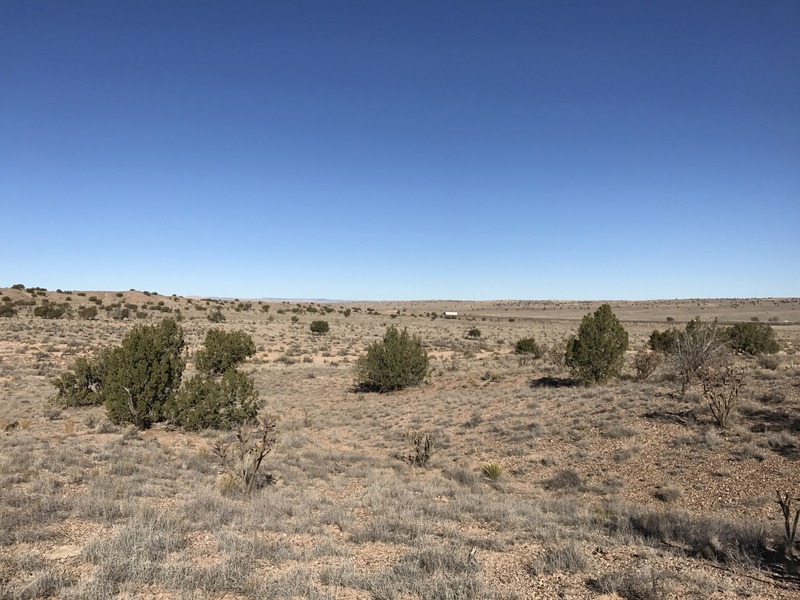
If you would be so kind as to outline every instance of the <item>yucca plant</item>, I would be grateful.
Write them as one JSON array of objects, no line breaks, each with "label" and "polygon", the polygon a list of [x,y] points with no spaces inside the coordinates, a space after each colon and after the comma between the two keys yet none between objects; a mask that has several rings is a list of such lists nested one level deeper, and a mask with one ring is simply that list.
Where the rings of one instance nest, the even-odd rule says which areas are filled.
[{"label": "yucca plant", "polygon": [[488,479],[494,481],[498,480],[501,476],[503,471],[501,466],[496,463],[487,463],[481,466],[481,473]]}]

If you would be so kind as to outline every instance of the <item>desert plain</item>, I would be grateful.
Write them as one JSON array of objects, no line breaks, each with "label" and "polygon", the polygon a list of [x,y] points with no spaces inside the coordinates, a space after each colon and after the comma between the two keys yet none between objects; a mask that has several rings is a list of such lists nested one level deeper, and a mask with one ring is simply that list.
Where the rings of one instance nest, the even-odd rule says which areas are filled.
[{"label": "desert plain", "polygon": [[[599,386],[578,386],[557,356],[565,341],[602,302],[538,301],[456,301],[366,302],[190,298],[139,291],[59,291],[2,288],[0,294],[17,307],[15,315],[0,318],[0,598],[176,598],[422,599],[659,598],[800,598],[798,563],[786,557],[779,493],[788,493],[800,509],[800,299],[695,299],[609,303],[630,336],[623,375]],[[246,496],[227,486],[212,446],[231,431],[188,432],[162,422],[145,431],[108,422],[103,406],[59,407],[51,381],[77,359],[120,341],[137,324],[155,324],[165,317],[178,318],[187,338],[187,375],[193,371],[192,358],[210,328],[247,332],[258,350],[241,368],[256,381],[262,414],[275,418],[277,443],[265,459],[255,491]],[[646,380],[637,380],[631,364],[654,330],[681,328],[694,317],[726,325],[757,320],[773,327],[782,349],[770,361],[738,354],[729,358],[747,374],[738,405],[726,428],[718,428],[696,384],[681,393],[667,360]],[[430,372],[421,385],[390,393],[367,393],[354,385],[353,365],[393,325],[420,337],[430,358]],[[435,445],[427,466],[413,465],[412,433],[431,435]],[[534,359],[514,353],[515,341],[529,336],[552,351]],[[71,307],[63,317],[49,320],[32,314],[45,301]],[[309,331],[312,320],[327,320],[330,330],[322,336]],[[78,317],[80,307],[98,307],[95,318]],[[208,319],[217,310],[225,319],[217,324]]]}]

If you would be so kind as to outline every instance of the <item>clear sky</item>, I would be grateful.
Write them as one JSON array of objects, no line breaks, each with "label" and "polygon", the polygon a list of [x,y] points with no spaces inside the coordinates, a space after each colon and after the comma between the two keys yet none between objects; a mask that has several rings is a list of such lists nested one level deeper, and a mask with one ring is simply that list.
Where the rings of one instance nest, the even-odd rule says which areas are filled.
[{"label": "clear sky", "polygon": [[151,290],[163,294],[346,299],[635,299],[694,297],[800,296],[800,4],[797,0],[519,1],[152,1],[0,0],[0,283],[68,289]]}]

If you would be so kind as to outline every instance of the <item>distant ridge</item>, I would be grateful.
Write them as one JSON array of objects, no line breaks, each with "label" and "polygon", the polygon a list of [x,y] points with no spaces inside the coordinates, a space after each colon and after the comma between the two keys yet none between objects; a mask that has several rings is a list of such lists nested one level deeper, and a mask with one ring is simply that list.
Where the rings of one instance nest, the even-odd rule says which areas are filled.
[{"label": "distant ridge", "polygon": [[184,297],[197,300],[206,298],[218,300],[229,301],[237,300],[240,301],[263,302],[297,302],[306,303],[310,302],[325,303],[333,303],[340,302],[344,303],[357,302],[353,300],[332,299],[320,298],[259,298],[233,297],[209,296],[192,295]]}]

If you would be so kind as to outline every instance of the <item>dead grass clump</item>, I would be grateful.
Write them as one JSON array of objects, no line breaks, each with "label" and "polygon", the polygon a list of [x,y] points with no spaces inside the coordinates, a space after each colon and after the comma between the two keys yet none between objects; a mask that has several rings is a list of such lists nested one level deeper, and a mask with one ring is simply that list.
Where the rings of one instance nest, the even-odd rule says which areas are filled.
[{"label": "dead grass clump", "polygon": [[575,573],[584,572],[588,567],[588,561],[582,549],[573,541],[564,545],[548,547],[542,556],[535,558],[526,565],[526,569],[532,577],[562,572],[567,573]]},{"label": "dead grass clump", "polygon": [[732,521],[719,518],[695,515],[687,511],[677,510],[660,511],[644,507],[628,507],[610,506],[608,526],[613,533],[624,535],[629,534],[640,536],[650,543],[664,544],[690,554],[713,560],[742,563],[759,564],[769,555],[769,537],[764,526],[751,520]]},{"label": "dead grass clump", "polygon": [[684,494],[684,490],[680,487],[667,484],[658,487],[654,494],[655,497],[659,500],[666,503],[673,503],[681,499]]},{"label": "dead grass clump", "polygon": [[580,491],[584,488],[583,482],[579,475],[574,470],[568,469],[561,469],[553,477],[545,482],[545,488],[549,490]]},{"label": "dead grass clump", "polygon": [[665,600],[671,597],[674,586],[671,575],[662,570],[647,567],[639,570],[616,571],[604,575],[597,579],[590,580],[589,587],[597,592],[607,594],[616,594],[627,600]]}]

